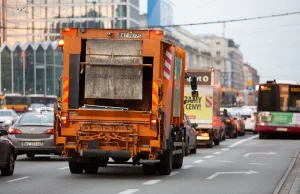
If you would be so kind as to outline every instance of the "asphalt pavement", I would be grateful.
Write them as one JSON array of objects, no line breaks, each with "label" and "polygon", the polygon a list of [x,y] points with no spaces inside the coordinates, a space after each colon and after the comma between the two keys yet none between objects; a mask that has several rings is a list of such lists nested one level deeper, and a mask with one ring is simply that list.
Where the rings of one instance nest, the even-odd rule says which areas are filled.
[{"label": "asphalt pavement", "polygon": [[94,175],[81,174],[77,175],[73,175],[69,171],[67,162],[53,161],[48,156],[37,156],[34,158],[28,158],[25,156],[18,156],[14,175],[9,177],[0,177],[0,194],[66,194],[70,193],[75,194],[152,194],[198,194],[202,193],[209,194],[255,194],[271,194],[282,180],[282,178],[286,172],[300,147],[300,140],[278,139],[266,139],[260,140],[257,135],[246,134],[246,136],[235,139],[227,139],[218,146],[211,148],[198,148],[197,154],[192,154],[184,158],[184,166],[178,170],[173,170],[172,174],[168,176],[147,176],[143,175],[142,166],[122,165],[110,165],[105,168],[99,168],[98,174]]}]

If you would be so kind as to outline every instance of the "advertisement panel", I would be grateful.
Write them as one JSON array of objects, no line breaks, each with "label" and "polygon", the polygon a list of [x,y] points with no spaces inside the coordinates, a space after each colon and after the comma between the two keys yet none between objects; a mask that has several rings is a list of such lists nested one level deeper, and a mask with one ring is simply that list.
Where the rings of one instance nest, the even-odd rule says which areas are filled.
[{"label": "advertisement panel", "polygon": [[213,88],[211,87],[206,87],[200,88],[199,86],[199,95],[196,99],[191,96],[191,92],[188,87],[189,86],[185,86],[185,89],[184,100],[186,100],[186,104],[184,106],[184,111],[187,116],[188,116],[192,123],[212,123],[213,113],[212,115],[213,109]]},{"label": "advertisement panel", "polygon": [[259,112],[257,118],[259,123],[264,122],[268,124],[269,125],[283,125],[290,126],[299,125],[300,123],[300,113],[282,112]]}]

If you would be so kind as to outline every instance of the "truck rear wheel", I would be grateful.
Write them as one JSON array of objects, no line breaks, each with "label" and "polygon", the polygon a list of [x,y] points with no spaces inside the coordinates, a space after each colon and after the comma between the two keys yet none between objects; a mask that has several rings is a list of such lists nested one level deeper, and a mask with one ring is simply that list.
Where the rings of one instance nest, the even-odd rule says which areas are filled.
[{"label": "truck rear wheel", "polygon": [[143,171],[144,175],[156,175],[157,169],[155,165],[150,165],[144,164],[143,167]]},{"label": "truck rear wheel", "polygon": [[168,148],[162,155],[160,159],[161,159],[159,164],[158,167],[158,171],[160,175],[170,175],[171,171],[172,171],[173,159],[173,144],[172,137],[169,138]]},{"label": "truck rear wheel", "polygon": [[117,163],[125,163],[131,158],[111,158]]},{"label": "truck rear wheel", "polygon": [[83,170],[84,165],[80,163],[76,162],[69,162],[69,168],[71,173],[74,174],[80,174],[84,171]]},{"label": "truck rear wheel", "polygon": [[99,166],[97,165],[99,164],[88,163],[86,164],[84,164],[84,170],[86,174],[97,174]]},{"label": "truck rear wheel", "polygon": [[99,162],[99,166],[102,167],[107,167],[108,162],[109,158],[101,158]]}]

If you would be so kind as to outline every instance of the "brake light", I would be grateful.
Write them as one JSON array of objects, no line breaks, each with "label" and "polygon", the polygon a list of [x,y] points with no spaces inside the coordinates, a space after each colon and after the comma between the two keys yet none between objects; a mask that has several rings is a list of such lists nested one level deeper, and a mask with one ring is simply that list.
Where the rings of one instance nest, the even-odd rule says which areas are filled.
[{"label": "brake light", "polygon": [[155,129],[153,130],[157,129],[157,120],[151,120],[151,129]]},{"label": "brake light", "polygon": [[207,133],[200,133],[200,136],[205,137],[209,137],[209,134]]},{"label": "brake light", "polygon": [[18,129],[13,128],[9,128],[8,130],[8,134],[12,135],[15,134],[21,134],[22,132]]},{"label": "brake light", "polygon": [[69,119],[65,116],[62,116],[61,118],[61,122],[62,126],[67,126],[68,120]]},{"label": "brake light", "polygon": [[54,129],[49,129],[44,132],[46,134],[53,134],[54,133]]},{"label": "brake light", "polygon": [[227,121],[228,123],[232,121],[230,119],[226,119],[226,123]]},{"label": "brake light", "polygon": [[251,119],[254,120],[254,116],[251,116]]}]

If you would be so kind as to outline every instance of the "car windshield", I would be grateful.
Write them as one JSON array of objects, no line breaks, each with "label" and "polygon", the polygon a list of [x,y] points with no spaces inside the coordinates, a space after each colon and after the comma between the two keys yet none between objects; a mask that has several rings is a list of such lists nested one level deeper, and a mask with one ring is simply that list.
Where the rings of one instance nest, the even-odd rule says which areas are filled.
[{"label": "car windshield", "polygon": [[241,115],[242,117],[247,118],[251,118],[252,115],[251,112],[243,112]]},{"label": "car windshield", "polygon": [[0,111],[0,117],[3,116],[12,116],[12,113],[9,111]]},{"label": "car windshield", "polygon": [[53,124],[54,120],[54,118],[53,114],[44,113],[42,114],[34,114],[30,113],[28,114],[24,114],[19,121],[19,124],[44,124],[49,125]]}]

